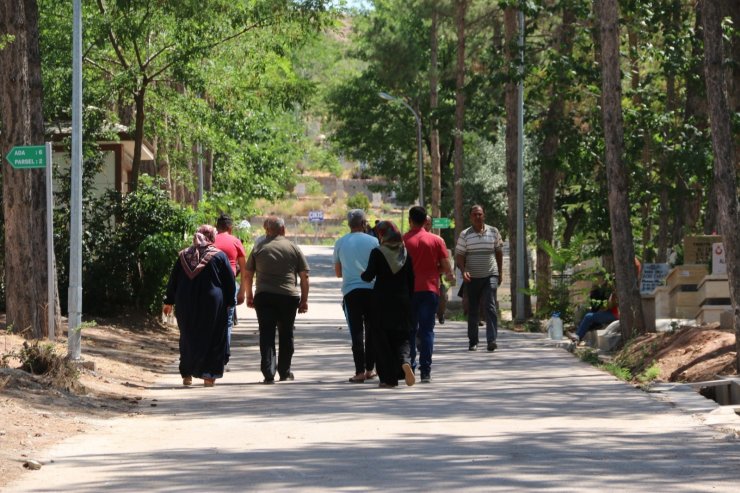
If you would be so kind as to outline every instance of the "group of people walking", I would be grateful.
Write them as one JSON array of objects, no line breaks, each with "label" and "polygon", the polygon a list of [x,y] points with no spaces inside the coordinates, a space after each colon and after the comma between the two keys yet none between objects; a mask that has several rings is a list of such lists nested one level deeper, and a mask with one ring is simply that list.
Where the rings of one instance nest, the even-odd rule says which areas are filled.
[{"label": "group of people walking", "polygon": [[[417,367],[423,384],[431,382],[435,321],[441,293],[440,274],[452,283],[454,276],[448,251],[442,238],[430,232],[431,220],[423,206],[414,206],[409,211],[410,230],[402,236],[392,221],[381,221],[373,228],[376,238],[367,234],[367,221],[363,210],[351,210],[347,216],[350,232],[336,242],[334,250],[335,273],[342,278],[343,305],[352,340],[355,373],[348,381],[359,384],[374,377],[376,367],[380,388],[396,387],[402,377],[407,385],[414,385]],[[483,303],[486,308],[485,313],[488,350],[495,351],[497,332],[496,290],[499,283],[503,257],[501,236],[496,228],[485,224],[483,206],[476,205],[470,208],[471,227],[463,231],[458,239],[455,250],[456,262],[461,271],[471,307],[468,311],[468,326],[469,350],[476,350],[478,343],[478,304]]]},{"label": "group of people walking", "polygon": [[[230,341],[236,305],[246,301],[248,307],[255,309],[259,325],[260,365],[264,384],[273,384],[277,375],[281,381],[295,379],[290,367],[294,350],[293,336],[296,313],[305,313],[308,308],[308,264],[300,248],[285,237],[285,224],[281,218],[271,216],[264,221],[265,235],[257,240],[248,257],[239,239],[232,235],[232,220],[227,216],[222,214],[218,221],[219,231],[209,225],[200,226],[194,236],[192,245],[180,252],[170,275],[164,300],[163,313],[168,316],[176,305],[176,319],[180,334],[180,360],[179,369],[184,385],[192,385],[192,377],[204,379],[204,386],[213,386],[216,379],[221,378],[230,356]],[[241,277],[240,288],[236,289],[235,276],[238,271]],[[276,333],[279,341],[279,352],[275,346]]]},{"label": "group of people walking", "polygon": [[[205,386],[212,386],[222,377],[230,356],[230,342],[236,306],[244,301],[256,311],[259,328],[260,364],[264,384],[295,379],[291,366],[294,349],[294,326],[296,314],[308,311],[309,266],[300,248],[285,237],[285,223],[280,217],[271,216],[264,221],[265,235],[257,240],[248,257],[239,239],[233,236],[231,218],[222,214],[217,223],[218,230],[209,224],[199,227],[190,246],[179,253],[168,282],[163,309],[167,316],[177,307],[176,318],[180,333],[180,371],[184,385],[191,385],[193,378],[203,378]],[[451,260],[443,239],[429,231],[430,219],[424,207],[414,206],[409,211],[410,230],[403,236],[393,221],[379,221],[369,235],[366,213],[358,209],[348,212],[349,232],[336,242],[333,255],[336,276],[342,278],[343,307],[350,333],[355,370],[349,382],[362,383],[377,377],[381,388],[394,388],[403,379],[407,385],[415,384],[417,367],[422,384],[431,382],[435,322],[440,299],[441,276],[452,282],[454,278]],[[469,350],[476,350],[478,343],[478,305],[483,303],[488,351],[496,350],[497,320],[495,299],[502,265],[502,240],[497,228],[485,225],[483,207],[476,205],[470,208],[471,227],[462,232],[456,243],[455,256],[469,298],[468,327]],[[241,278],[238,287],[235,280],[239,272]]]}]

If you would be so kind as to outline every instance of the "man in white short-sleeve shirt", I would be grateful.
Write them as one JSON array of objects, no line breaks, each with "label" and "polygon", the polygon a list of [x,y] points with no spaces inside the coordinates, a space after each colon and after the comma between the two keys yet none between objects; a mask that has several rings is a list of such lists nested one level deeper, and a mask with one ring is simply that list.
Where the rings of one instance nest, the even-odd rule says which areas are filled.
[{"label": "man in white short-sleeve shirt", "polygon": [[477,351],[478,339],[479,304],[483,302],[485,311],[487,348],[489,352],[494,351],[497,347],[497,322],[496,290],[501,281],[503,257],[502,249],[503,245],[502,238],[497,228],[485,224],[485,215],[482,205],[473,205],[470,209],[471,226],[461,232],[455,248],[456,264],[463,274],[464,288],[467,292],[469,302],[468,325],[469,351]]}]

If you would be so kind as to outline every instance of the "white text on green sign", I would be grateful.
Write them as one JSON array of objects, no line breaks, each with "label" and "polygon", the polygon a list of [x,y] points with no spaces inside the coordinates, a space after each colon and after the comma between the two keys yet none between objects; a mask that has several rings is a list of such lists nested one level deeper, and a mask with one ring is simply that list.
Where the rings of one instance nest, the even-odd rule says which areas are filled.
[{"label": "white text on green sign", "polygon": [[45,146],[16,146],[9,152],[6,158],[13,168],[19,169],[46,168],[46,151]]},{"label": "white text on green sign", "polygon": [[451,219],[449,218],[432,218],[432,227],[436,229],[446,229],[451,227]]}]

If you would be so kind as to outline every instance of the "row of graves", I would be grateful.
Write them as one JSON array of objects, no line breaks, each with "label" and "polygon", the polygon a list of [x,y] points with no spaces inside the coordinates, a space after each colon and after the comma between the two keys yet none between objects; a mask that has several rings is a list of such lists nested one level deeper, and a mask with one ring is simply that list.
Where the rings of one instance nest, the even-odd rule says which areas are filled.
[{"label": "row of graves", "polygon": [[721,236],[713,235],[687,236],[684,240],[684,263],[671,268],[666,264],[645,264],[640,285],[647,331],[666,330],[665,321],[689,324],[694,321],[699,324],[719,323],[721,328],[732,328],[732,311],[725,255]]},{"label": "row of graves", "polygon": [[[667,263],[647,263],[642,266],[640,289],[646,330],[650,332],[668,331],[677,325],[695,325],[719,323],[720,327],[731,329],[733,322],[725,255],[721,236],[713,235],[684,237],[684,264],[672,266]],[[618,320],[608,326],[588,333],[585,340],[588,345],[608,352],[614,349],[621,340]],[[570,286],[570,301],[575,306],[584,306],[593,282],[580,280]]]}]

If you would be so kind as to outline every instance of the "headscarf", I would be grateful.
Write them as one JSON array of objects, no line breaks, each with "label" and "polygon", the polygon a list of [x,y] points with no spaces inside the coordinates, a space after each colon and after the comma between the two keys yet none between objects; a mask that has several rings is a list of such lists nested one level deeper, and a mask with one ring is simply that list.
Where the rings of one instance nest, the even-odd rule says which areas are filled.
[{"label": "headscarf", "polygon": [[380,242],[379,249],[386,260],[393,274],[395,274],[402,269],[406,262],[407,254],[400,232],[393,222],[389,221],[381,221],[377,226],[377,230]]},{"label": "headscarf", "polygon": [[213,257],[219,250],[213,246],[217,232],[213,226],[206,224],[200,226],[194,235],[193,240],[193,244],[189,247],[181,251],[179,255],[180,262],[186,275],[192,280],[203,270]]}]

